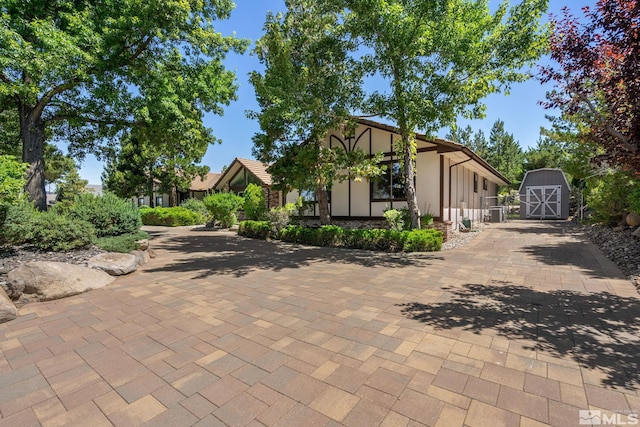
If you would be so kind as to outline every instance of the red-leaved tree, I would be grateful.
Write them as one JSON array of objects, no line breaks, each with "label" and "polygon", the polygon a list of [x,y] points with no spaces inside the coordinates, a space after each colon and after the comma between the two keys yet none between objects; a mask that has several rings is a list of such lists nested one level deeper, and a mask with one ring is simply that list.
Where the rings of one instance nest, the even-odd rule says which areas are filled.
[{"label": "red-leaved tree", "polygon": [[543,82],[555,82],[555,88],[547,94],[547,101],[542,104],[549,108],[559,108],[566,117],[580,122],[585,125],[581,137],[585,141],[593,142],[603,147],[606,153],[600,160],[606,160],[610,165],[640,173],[640,0],[598,0],[594,8],[583,7],[584,19],[580,20],[571,14],[567,8],[563,9],[562,19],[552,15],[551,20],[554,30],[551,39],[551,58],[557,62],[556,66],[542,67]]}]

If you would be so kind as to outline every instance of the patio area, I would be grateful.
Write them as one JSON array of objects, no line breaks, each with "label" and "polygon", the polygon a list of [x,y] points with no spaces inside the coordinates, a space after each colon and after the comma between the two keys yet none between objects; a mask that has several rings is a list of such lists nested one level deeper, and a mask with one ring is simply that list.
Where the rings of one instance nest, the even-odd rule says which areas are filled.
[{"label": "patio area", "polygon": [[0,426],[61,425],[130,426],[214,426],[219,425],[310,426],[570,426],[600,419],[632,424],[640,408],[640,294],[621,272],[568,221],[516,221],[491,225],[467,245],[445,253],[391,254],[354,250],[307,247],[239,238],[236,233],[152,228],[152,246],[159,256],[135,272],[100,290],[56,301],[23,306],[19,319],[0,325]]}]

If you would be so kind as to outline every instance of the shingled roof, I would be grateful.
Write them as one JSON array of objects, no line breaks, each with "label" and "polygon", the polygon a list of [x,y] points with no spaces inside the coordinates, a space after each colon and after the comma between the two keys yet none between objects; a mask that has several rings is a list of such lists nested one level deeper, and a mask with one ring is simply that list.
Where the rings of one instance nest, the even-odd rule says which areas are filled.
[{"label": "shingled roof", "polygon": [[222,175],[223,174],[217,173],[208,173],[203,180],[200,176],[196,176],[193,180],[190,185],[189,190],[194,191],[206,191],[211,190]]}]

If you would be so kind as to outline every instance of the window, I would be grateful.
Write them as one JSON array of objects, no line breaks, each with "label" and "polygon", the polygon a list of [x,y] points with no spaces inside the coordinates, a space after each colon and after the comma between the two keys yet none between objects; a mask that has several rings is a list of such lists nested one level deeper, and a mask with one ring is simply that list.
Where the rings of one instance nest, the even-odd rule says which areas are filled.
[{"label": "window", "polygon": [[158,196],[157,198],[156,196],[155,206],[158,207],[162,207],[163,205],[163,198],[162,196]]},{"label": "window", "polygon": [[406,200],[404,192],[404,180],[399,162],[395,161],[390,161],[381,163],[387,167],[383,174],[375,179],[371,183],[371,200],[376,201]]},{"label": "window", "polygon": [[260,180],[251,173],[244,168],[242,168],[232,178],[229,183],[230,190],[237,194],[244,192],[248,184],[252,183],[257,185],[261,185]]},{"label": "window", "polygon": [[483,178],[483,190],[487,191],[488,189],[488,180],[485,178]]},{"label": "window", "polygon": [[478,175],[479,174],[475,173],[473,175],[473,183],[474,193],[477,193],[478,191]]},{"label": "window", "polygon": [[139,199],[138,197],[138,206],[143,206],[145,201],[144,197],[140,197]]},{"label": "window", "polygon": [[316,202],[317,200],[316,194],[315,191],[311,190],[301,190],[300,193],[300,198],[301,196],[303,202]]}]

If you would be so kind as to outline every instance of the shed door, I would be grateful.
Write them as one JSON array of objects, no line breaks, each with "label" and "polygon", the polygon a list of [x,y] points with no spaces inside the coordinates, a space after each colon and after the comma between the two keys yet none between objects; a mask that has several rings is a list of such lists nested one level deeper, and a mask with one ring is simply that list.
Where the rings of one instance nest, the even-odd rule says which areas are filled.
[{"label": "shed door", "polygon": [[561,186],[528,186],[526,189],[526,218],[551,219],[557,219],[561,217]]}]

